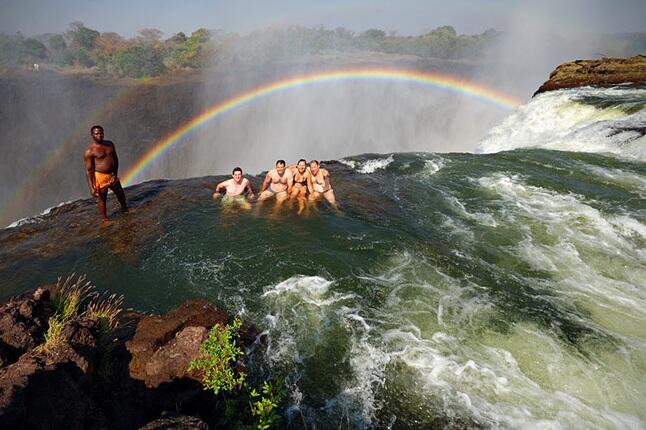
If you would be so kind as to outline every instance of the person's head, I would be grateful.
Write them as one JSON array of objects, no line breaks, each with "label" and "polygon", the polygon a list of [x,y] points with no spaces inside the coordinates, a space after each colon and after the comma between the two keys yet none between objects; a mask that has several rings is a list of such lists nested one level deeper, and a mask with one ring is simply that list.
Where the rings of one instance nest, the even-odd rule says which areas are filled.
[{"label": "person's head", "polygon": [[91,135],[94,141],[98,143],[100,143],[103,139],[104,135],[104,131],[102,126],[99,125],[95,125],[91,127]]},{"label": "person's head", "polygon": [[283,174],[285,171],[285,166],[286,164],[284,160],[277,160],[275,166],[276,166],[276,170],[279,175],[283,175]]},{"label": "person's head", "polygon": [[297,164],[297,169],[301,174],[304,173],[307,166],[307,163],[305,159],[300,159]]},{"label": "person's head", "polygon": [[239,167],[235,167],[232,172],[232,176],[234,180],[234,181],[239,182],[243,179],[242,178],[243,173],[241,168]]},{"label": "person's head", "polygon": [[320,166],[318,161],[316,160],[311,160],[309,164],[310,166],[310,171],[315,175],[317,174]]}]

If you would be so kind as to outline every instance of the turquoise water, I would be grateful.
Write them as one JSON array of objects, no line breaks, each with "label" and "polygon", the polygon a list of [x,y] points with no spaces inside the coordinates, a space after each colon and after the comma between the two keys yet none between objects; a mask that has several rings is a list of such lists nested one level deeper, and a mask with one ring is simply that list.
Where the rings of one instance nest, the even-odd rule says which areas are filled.
[{"label": "turquoise water", "polygon": [[55,281],[57,276],[84,272],[98,289],[125,294],[127,307],[159,313],[190,298],[204,297],[256,324],[268,336],[267,350],[255,351],[251,370],[258,376],[277,374],[285,378],[291,427],[328,428],[420,428],[453,426],[471,428],[644,428],[646,417],[646,163],[610,155],[534,149],[519,149],[495,154],[441,154],[421,153],[365,154],[328,164],[341,211],[319,204],[297,217],[295,208],[254,205],[250,211],[228,207],[209,199],[217,177],[149,182],[126,189],[133,211],[125,217],[114,213],[111,226],[98,227],[93,202],[80,200],[0,233],[0,282],[3,300],[16,292]]}]

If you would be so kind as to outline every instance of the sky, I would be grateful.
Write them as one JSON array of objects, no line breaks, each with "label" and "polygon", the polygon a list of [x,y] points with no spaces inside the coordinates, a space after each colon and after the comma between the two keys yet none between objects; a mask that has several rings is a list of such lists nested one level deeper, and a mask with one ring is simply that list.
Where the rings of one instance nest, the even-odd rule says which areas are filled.
[{"label": "sky", "polygon": [[113,31],[128,37],[133,36],[142,28],[156,28],[164,32],[166,38],[179,31],[189,33],[201,27],[213,30],[244,32],[270,27],[296,25],[308,26],[323,25],[328,28],[343,27],[359,32],[373,27],[406,35],[421,34],[442,25],[453,25],[459,33],[471,34],[480,33],[489,28],[505,31],[520,14],[571,24],[578,30],[596,32],[627,32],[646,31],[646,0],[593,0],[539,1],[503,0],[398,0],[388,1],[372,0],[238,0],[234,1],[214,0],[0,0],[0,32],[11,34],[19,31],[24,34],[60,33],[68,29],[70,22],[81,21],[88,27],[101,31]]}]

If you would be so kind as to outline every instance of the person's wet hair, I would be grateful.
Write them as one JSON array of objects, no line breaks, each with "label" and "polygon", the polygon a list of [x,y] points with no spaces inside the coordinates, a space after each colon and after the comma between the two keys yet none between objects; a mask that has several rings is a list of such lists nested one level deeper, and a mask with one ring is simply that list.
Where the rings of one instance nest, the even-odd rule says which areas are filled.
[{"label": "person's wet hair", "polygon": [[275,165],[277,166],[282,165],[284,166],[286,164],[285,160],[279,159],[281,160],[277,160]]},{"label": "person's wet hair", "polygon": [[238,170],[241,174],[243,173],[241,168],[239,167],[235,167],[232,172],[232,174],[235,174]]},{"label": "person's wet hair", "polygon": [[311,160],[309,164],[312,165],[312,164],[316,164],[318,167],[319,163],[317,160]]},{"label": "person's wet hair", "polygon": [[300,162],[305,162],[303,163],[307,164],[307,161],[304,159],[299,159],[297,163],[298,164],[300,164]]},{"label": "person's wet hair", "polygon": [[95,129],[101,129],[99,130],[104,131],[103,127],[99,125],[95,125],[91,127],[91,134],[93,133]]}]

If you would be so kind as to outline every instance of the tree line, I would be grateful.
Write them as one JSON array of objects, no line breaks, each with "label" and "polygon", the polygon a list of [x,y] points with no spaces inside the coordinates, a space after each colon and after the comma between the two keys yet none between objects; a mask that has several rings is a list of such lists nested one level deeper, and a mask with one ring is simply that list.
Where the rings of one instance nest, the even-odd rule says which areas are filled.
[{"label": "tree line", "polygon": [[[266,29],[243,35],[199,28],[188,36],[181,31],[164,40],[162,31],[155,29],[141,29],[134,38],[125,38],[114,32],[102,32],[86,27],[82,22],[73,22],[63,34],[46,34],[28,38],[19,33],[11,36],[0,32],[0,70],[20,69],[38,64],[60,69],[79,68],[91,68],[99,72],[136,78],[156,76],[178,69],[197,69],[217,64],[278,61],[293,59],[306,54],[322,54],[328,52],[380,52],[392,54],[408,54],[426,58],[457,60],[476,60],[482,57],[502,34],[492,29],[474,35],[458,34],[452,26],[441,26],[418,36],[403,36],[375,28],[357,33],[344,28],[328,29],[322,26],[308,28],[296,26],[278,29]],[[643,52],[646,45],[646,33],[629,34],[603,38],[602,49]]]}]

